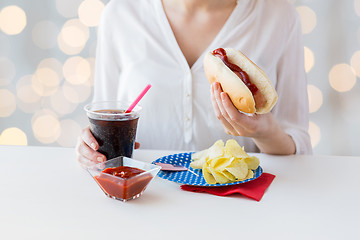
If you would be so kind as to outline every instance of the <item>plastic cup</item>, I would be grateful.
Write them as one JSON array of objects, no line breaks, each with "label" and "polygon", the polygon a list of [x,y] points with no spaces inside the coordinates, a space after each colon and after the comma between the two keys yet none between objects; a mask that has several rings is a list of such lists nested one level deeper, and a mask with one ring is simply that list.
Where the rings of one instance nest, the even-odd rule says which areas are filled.
[{"label": "plastic cup", "polygon": [[99,145],[98,151],[106,156],[107,161],[116,157],[123,156],[131,158],[134,148],[137,127],[139,116],[140,116],[141,106],[136,105],[130,113],[124,112],[127,110],[131,103],[127,102],[111,101],[105,101],[101,102],[94,102],[87,105],[85,107],[90,124],[90,130],[97,141]]}]

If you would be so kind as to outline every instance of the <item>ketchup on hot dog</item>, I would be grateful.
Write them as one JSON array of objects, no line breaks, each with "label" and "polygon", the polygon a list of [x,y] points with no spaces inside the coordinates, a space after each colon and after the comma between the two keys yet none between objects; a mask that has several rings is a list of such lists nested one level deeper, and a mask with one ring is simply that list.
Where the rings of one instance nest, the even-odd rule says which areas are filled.
[{"label": "ketchup on hot dog", "polygon": [[226,52],[223,48],[219,48],[213,51],[213,55],[218,57],[223,61],[225,65],[233,71],[244,83],[249,89],[252,93],[254,96],[258,89],[252,82],[251,84],[248,74],[244,71],[238,66],[229,62]]},{"label": "ketchup on hot dog", "polygon": [[227,67],[235,73],[244,83],[249,89],[253,95],[256,107],[261,107],[265,105],[266,101],[266,100],[263,95],[259,92],[257,86],[250,81],[248,74],[244,71],[238,66],[230,62],[229,61],[226,52],[223,48],[218,48],[213,51],[213,55],[219,57]]}]

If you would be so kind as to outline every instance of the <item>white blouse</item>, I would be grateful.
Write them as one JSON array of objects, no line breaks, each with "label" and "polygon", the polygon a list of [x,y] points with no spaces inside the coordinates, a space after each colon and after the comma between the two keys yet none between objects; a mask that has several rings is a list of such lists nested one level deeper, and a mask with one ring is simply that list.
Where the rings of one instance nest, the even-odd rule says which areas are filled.
[{"label": "white blouse", "polygon": [[[139,103],[143,108],[138,124],[137,139],[143,149],[163,149],[197,151],[207,148],[217,140],[234,138],[249,152],[260,152],[251,138],[237,137],[226,134],[222,125],[216,117],[212,107],[210,95],[210,86],[204,74],[203,65],[204,54],[190,68],[178,45],[164,11],[161,0],[112,0],[106,6],[99,25],[95,75],[94,100],[122,100],[133,101],[148,83],[153,86]],[[301,26],[295,8],[285,0],[239,0],[237,5],[221,30],[204,53],[222,47],[232,47],[240,50],[261,68],[262,68],[274,85],[279,96],[278,101],[272,112],[279,124],[294,140],[297,154],[310,154],[312,150],[308,133],[308,108],[307,83],[304,65]]]}]

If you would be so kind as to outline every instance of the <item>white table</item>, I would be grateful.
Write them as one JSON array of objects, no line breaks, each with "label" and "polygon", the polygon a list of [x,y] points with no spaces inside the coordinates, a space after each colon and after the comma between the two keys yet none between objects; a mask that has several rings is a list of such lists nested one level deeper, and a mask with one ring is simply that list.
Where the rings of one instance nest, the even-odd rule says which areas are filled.
[{"label": "white table", "polygon": [[[6,146],[0,146],[1,157],[0,164],[1,173],[0,178],[0,239],[87,239],[196,239],[287,239],[354,239],[360,237],[360,157],[320,156],[273,156],[258,154],[264,171],[277,175],[260,202],[237,195],[226,197],[221,197],[208,194],[183,191],[177,183],[169,182],[157,177],[140,198],[125,203],[108,198],[104,194],[86,171],[80,167],[76,161],[74,149],[67,148]],[[135,150],[134,158],[148,162],[175,152],[163,151]]]}]

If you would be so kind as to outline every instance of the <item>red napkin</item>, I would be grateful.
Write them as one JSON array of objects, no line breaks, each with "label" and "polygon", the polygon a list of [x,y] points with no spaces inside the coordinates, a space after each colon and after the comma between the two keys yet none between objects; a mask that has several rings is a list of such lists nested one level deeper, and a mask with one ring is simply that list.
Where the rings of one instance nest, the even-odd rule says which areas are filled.
[{"label": "red napkin", "polygon": [[262,175],[256,179],[252,181],[241,184],[232,185],[220,187],[207,187],[187,185],[181,185],[181,189],[188,191],[197,192],[205,192],[216,195],[221,196],[225,196],[230,195],[235,193],[239,193],[245,196],[253,199],[257,201],[260,201],[264,194],[266,189],[269,187],[275,177],[275,175],[267,173],[262,173]]}]

